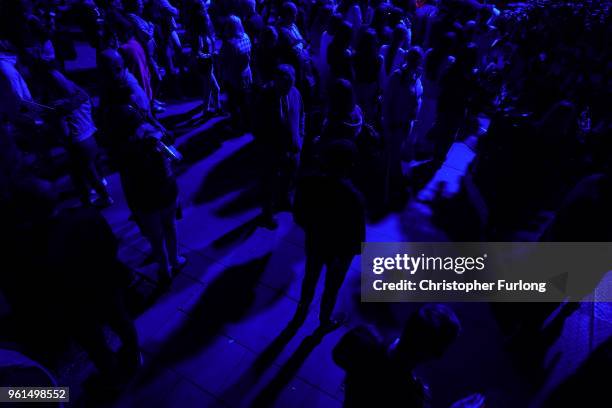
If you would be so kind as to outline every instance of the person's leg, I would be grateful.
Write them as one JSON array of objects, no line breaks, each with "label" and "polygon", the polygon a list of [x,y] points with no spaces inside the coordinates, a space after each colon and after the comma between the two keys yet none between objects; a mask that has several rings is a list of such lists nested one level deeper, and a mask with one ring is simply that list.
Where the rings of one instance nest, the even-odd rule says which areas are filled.
[{"label": "person's leg", "polygon": [[322,296],[319,319],[322,325],[329,323],[336,303],[339,291],[344,281],[353,258],[353,255],[341,255],[335,256],[328,266],[326,273],[324,291]]},{"label": "person's leg", "polygon": [[99,174],[96,164],[96,159],[98,151],[98,147],[93,136],[79,143],[79,149],[82,153],[84,162],[84,175],[87,181],[93,188],[95,190],[99,197],[107,200],[110,199],[110,195]]},{"label": "person's leg", "polygon": [[70,174],[73,184],[79,195],[81,202],[85,205],[90,205],[90,187],[87,182],[85,174],[87,171],[87,161],[82,151],[77,144],[70,144],[67,148],[69,156],[70,170]]},{"label": "person's leg", "polygon": [[314,297],[317,283],[324,265],[324,259],[319,250],[318,250],[311,245],[307,245],[306,252],[306,259],[305,272],[302,284],[300,299],[296,313],[295,319],[300,320],[304,320],[308,312],[308,309]]},{"label": "person's leg", "polygon": [[[214,110],[212,111],[218,112],[221,110],[220,97],[220,87],[217,80],[213,70],[212,69],[210,74],[211,92],[211,104],[209,104],[209,109]],[[211,106],[212,103],[212,108]]]},{"label": "person's leg", "polygon": [[212,74],[209,72],[204,72],[202,75],[202,91],[203,109],[204,115],[211,110],[212,88]]},{"label": "person's leg", "polygon": [[160,281],[167,282],[170,277],[170,266],[169,258],[166,247],[161,211],[154,211],[152,212],[138,212],[137,217],[138,217],[143,234],[146,235],[150,242],[152,249],[152,253],[159,265],[159,270],[158,272]]},{"label": "person's leg", "polygon": [[175,203],[161,211],[161,220],[166,251],[170,265],[173,268],[181,267],[181,261],[179,254],[177,236],[176,222],[177,204]]}]

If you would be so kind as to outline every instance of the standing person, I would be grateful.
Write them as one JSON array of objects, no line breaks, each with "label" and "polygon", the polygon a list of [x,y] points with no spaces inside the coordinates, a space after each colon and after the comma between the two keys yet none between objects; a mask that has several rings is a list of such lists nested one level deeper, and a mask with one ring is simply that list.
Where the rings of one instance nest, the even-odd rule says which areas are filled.
[{"label": "standing person", "polygon": [[256,116],[255,136],[265,160],[263,187],[262,224],[268,228],[274,229],[277,225],[273,214],[284,206],[288,206],[290,201],[290,195],[299,163],[299,158],[303,141],[304,131],[304,114],[302,98],[295,85],[295,71],[290,65],[282,64],[277,68],[274,80],[271,84],[263,89],[260,100],[257,105],[260,110]]},{"label": "standing person", "polygon": [[176,226],[176,218],[178,206],[178,185],[172,167],[174,156],[161,140],[163,136],[159,130],[146,121],[138,110],[129,105],[123,105],[118,108],[116,118],[129,130],[128,139],[119,146],[119,170],[122,184],[128,206],[132,211],[143,233],[150,241],[153,256],[159,265],[158,278],[160,287],[165,288],[169,286],[172,277],[177,274],[187,261],[179,255]]},{"label": "standing person", "polygon": [[[143,69],[143,66],[147,65],[149,84],[152,88],[150,95],[146,85],[141,84],[150,98],[153,111],[158,112],[162,112],[165,108],[164,104],[156,99],[153,83],[159,84],[162,79],[162,74],[158,64],[155,58],[157,47],[155,40],[155,25],[143,18],[144,4],[144,0],[123,0],[124,9],[128,20],[133,24],[134,39],[140,44],[146,60],[146,64],[141,61],[141,51],[129,40],[130,45],[126,51],[133,54],[138,53],[138,62],[139,69]],[[126,65],[130,66],[131,61],[126,60]]]},{"label": "standing person", "polygon": [[315,292],[316,286],[324,266],[326,267],[325,281],[319,316],[320,325],[323,330],[330,330],[342,323],[341,318],[332,318],[338,294],[354,256],[361,252],[361,244],[365,239],[365,211],[361,195],[352,184],[349,177],[357,153],[354,144],[346,140],[338,140],[329,144],[325,150],[320,174],[306,176],[298,182],[294,204],[294,221],[303,228],[305,233],[306,267],[299,301],[294,320],[301,323],[306,317]]},{"label": "standing person", "polygon": [[195,68],[202,82],[203,110],[204,115],[209,116],[213,116],[221,113],[220,96],[220,89],[214,71],[214,60],[216,52],[215,45],[215,38],[212,25],[204,2],[200,0],[194,2],[188,17],[189,21],[188,30],[190,33],[192,42],[191,47]]},{"label": "standing person", "polygon": [[339,79],[335,81],[330,89],[328,111],[323,126],[321,141],[323,146],[328,143],[334,140],[343,139],[356,143],[358,137],[361,132],[363,125],[363,114],[361,108],[356,103],[355,93],[352,85],[347,79]]},{"label": "standing person", "polygon": [[[443,305],[427,304],[415,312],[407,321],[400,337],[389,343],[384,342],[377,333],[365,326],[354,328],[344,335],[333,350],[333,358],[336,364],[346,372],[344,408],[369,406],[423,408],[430,405],[429,388],[413,375],[415,368],[424,363],[441,357],[448,348],[455,340],[460,331],[460,321],[451,309]],[[482,407],[482,403],[472,407]]]},{"label": "standing person", "polygon": [[[92,117],[92,104],[89,95],[82,89],[45,61],[36,61],[34,69],[43,85],[44,101],[51,106],[64,136],[63,142],[69,155],[71,164],[71,177],[83,204],[88,205],[93,204],[100,207],[108,207],[114,203],[97,168],[96,160],[99,149],[95,139],[97,130]],[[98,196],[92,201],[90,194],[92,187]]]},{"label": "standing person", "polygon": [[[51,219],[49,230],[45,268],[53,282],[46,288],[53,294],[60,309],[69,322],[76,338],[86,351],[95,365],[111,384],[116,383],[131,376],[142,363],[137,331],[126,307],[126,289],[132,280],[131,271],[117,259],[118,241],[106,219],[96,209],[86,208],[64,209]],[[108,325],[121,341],[121,347],[116,354],[106,340],[104,328]],[[82,273],[85,266],[88,273]]]},{"label": "standing person", "polygon": [[252,83],[252,76],[250,64],[251,56],[251,42],[242,25],[240,18],[234,15],[230,15],[226,24],[226,34],[220,50],[220,57],[222,70],[221,75],[228,94],[229,111],[236,128],[242,130],[248,120],[247,111],[247,93]]},{"label": "standing person", "polygon": [[254,73],[256,77],[256,82],[259,87],[266,84],[273,80],[277,68],[280,62],[280,56],[278,44],[278,32],[274,26],[266,26],[262,31],[260,38],[255,48],[254,57]]},{"label": "standing person", "polygon": [[133,30],[129,27],[125,27],[125,31],[123,35],[126,40],[120,47],[119,49],[126,66],[132,75],[137,79],[139,84],[146,94],[152,108],[155,109],[153,102],[153,94],[152,79],[146,53],[142,46],[133,35]]},{"label": "standing person", "polygon": [[377,39],[375,31],[371,30],[367,30],[362,33],[357,45],[354,62],[355,80],[355,91],[357,103],[362,109],[368,123],[376,123],[379,118],[379,99],[381,88],[381,70],[383,66],[383,59],[378,53]]},{"label": "standing person", "polygon": [[296,72],[296,86],[300,91],[306,105],[310,107],[314,95],[316,83],[313,64],[308,49],[308,45],[298,27],[296,23],[298,16],[298,7],[293,3],[288,1],[283,4],[279,13],[280,20],[277,27],[278,33],[278,46],[281,58],[281,62],[292,65]]},{"label": "standing person", "polygon": [[327,60],[328,50],[330,45],[343,22],[342,16],[338,14],[333,14],[333,9],[329,11],[332,13],[326,26],[321,36],[318,55],[316,59],[316,65],[318,69],[320,80],[320,93],[323,99],[325,97],[327,90],[331,83],[330,76],[331,76],[330,67]]},{"label": "standing person", "polygon": [[420,109],[422,98],[423,90],[420,78],[423,59],[423,53],[419,47],[414,47],[407,53],[406,64],[400,69],[395,71],[390,77],[383,96],[383,113],[384,145],[386,165],[385,188],[385,197],[388,203],[396,186],[401,185],[402,173],[402,151],[405,145],[409,140],[414,121]]},{"label": "standing person", "polygon": [[407,51],[408,30],[405,26],[400,24],[395,27],[393,31],[391,43],[383,45],[380,50],[380,54],[384,61],[383,76],[382,83],[383,89],[386,88],[388,78],[392,75],[394,71],[400,68],[404,63]]},{"label": "standing person", "polygon": [[437,103],[436,119],[427,136],[433,142],[434,159],[441,162],[445,159],[448,150],[455,139],[459,130],[465,123],[466,115],[471,102],[479,90],[477,65],[478,59],[478,49],[475,44],[467,44],[460,52],[455,62],[448,64],[447,69],[441,74],[440,83],[440,92]]},{"label": "standing person", "polygon": [[326,56],[332,80],[342,78],[352,81],[354,79],[353,62],[353,52],[351,48],[353,33],[351,25],[344,20],[338,27],[330,44],[327,49],[327,54]]},{"label": "standing person", "polygon": [[150,241],[154,257],[159,265],[158,276],[160,287],[167,287],[173,275],[179,272],[185,263],[185,259],[179,255],[176,231],[176,218],[178,194],[178,187],[171,163],[175,158],[162,141],[164,129],[151,115],[144,91],[140,87],[132,75],[126,70],[119,54],[113,50],[107,50],[100,54],[100,71],[105,91],[101,98],[101,110],[108,146],[112,157],[118,168],[127,204],[144,236]]}]

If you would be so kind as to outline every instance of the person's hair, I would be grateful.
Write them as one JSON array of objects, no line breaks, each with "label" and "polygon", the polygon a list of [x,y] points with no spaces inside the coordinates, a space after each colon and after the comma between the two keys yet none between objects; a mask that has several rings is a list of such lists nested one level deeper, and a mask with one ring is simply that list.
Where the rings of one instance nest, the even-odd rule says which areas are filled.
[{"label": "person's hair", "polygon": [[291,78],[294,83],[295,83],[296,75],[295,70],[291,65],[287,64],[279,64],[276,69],[275,75],[280,76],[286,76]]},{"label": "person's hair", "polygon": [[357,80],[368,81],[375,79],[378,75],[380,66],[378,52],[378,43],[376,34],[374,30],[368,29],[360,34],[355,53],[355,68]]},{"label": "person's hair", "polygon": [[422,343],[431,346],[432,349],[444,350],[456,339],[461,330],[461,325],[459,319],[450,307],[440,304],[426,304],[419,309],[411,316],[406,324],[402,333],[401,338],[407,338],[410,336],[417,336],[422,339]]},{"label": "person's hair", "polygon": [[260,35],[260,39],[259,43],[265,47],[276,46],[278,39],[278,34],[277,29],[273,26],[268,25],[263,28]]},{"label": "person's hair", "polygon": [[424,59],[424,53],[420,46],[414,46],[409,49],[406,55],[406,63],[405,67],[410,71],[416,72],[422,68]]},{"label": "person's hair", "polygon": [[355,97],[353,87],[350,81],[341,78],[334,81],[330,90],[329,101],[329,108],[331,116],[344,116],[349,114],[355,109]]},{"label": "person's hair", "polygon": [[402,46],[404,42],[408,36],[408,29],[402,24],[397,24],[393,31],[392,40],[387,53],[385,57],[385,72],[389,75],[393,65],[393,61],[398,51]]},{"label": "person's hair", "polygon": [[229,15],[226,25],[226,34],[227,38],[239,38],[245,34],[244,28],[241,20],[238,16],[234,15]]},{"label": "person's hair", "polygon": [[293,2],[289,1],[285,1],[282,5],[280,10],[279,15],[281,18],[285,19],[289,18],[294,19],[297,17],[298,10],[296,6]]},{"label": "person's hair", "polygon": [[97,62],[98,69],[100,70],[103,75],[107,75],[115,71],[124,69],[125,65],[124,61],[122,57],[117,50],[111,49],[107,49],[102,51],[98,57]]},{"label": "person's hair", "polygon": [[334,13],[333,13],[329,19],[326,30],[328,34],[333,35],[335,35],[338,31],[338,30],[344,21],[343,17],[342,19],[342,14]]},{"label": "person's hair", "polygon": [[339,46],[343,48],[349,47],[352,41],[353,33],[352,27],[350,23],[344,20],[343,20],[337,28],[336,32],[332,41],[335,46]]}]

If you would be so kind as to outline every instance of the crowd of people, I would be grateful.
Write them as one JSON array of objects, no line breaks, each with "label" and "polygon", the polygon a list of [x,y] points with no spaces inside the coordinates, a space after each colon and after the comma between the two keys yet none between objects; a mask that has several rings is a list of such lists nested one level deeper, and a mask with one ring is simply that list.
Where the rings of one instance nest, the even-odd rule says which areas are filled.
[{"label": "crowd of people", "polygon": [[[440,218],[457,239],[510,240],[543,212],[557,213],[540,239],[566,241],[611,240],[612,220],[608,214],[612,136],[609,109],[612,94],[611,11],[607,1],[530,1],[514,5],[504,1],[453,0],[14,0],[0,4],[0,202],[3,230],[1,247],[15,263],[2,279],[2,290],[17,314],[63,313],[98,369],[105,374],[133,373],[140,364],[137,333],[125,307],[125,292],[133,277],[117,257],[117,241],[99,209],[114,205],[106,176],[117,170],[132,219],[151,244],[152,258],[158,265],[157,283],[162,293],[187,262],[179,251],[176,222],[182,212],[174,167],[181,159],[173,132],[158,119],[172,97],[200,97],[202,118],[226,118],[235,134],[252,133],[261,168],[259,225],[274,230],[278,212],[290,210],[305,233],[306,270],[295,321],[305,320],[320,275],[325,266],[325,285],[319,317],[322,329],[331,330],[344,322],[334,311],[336,299],[354,257],[360,253],[368,218],[403,209],[412,192],[420,190],[446,160],[451,146],[463,142],[475,155],[455,197],[435,196],[433,208],[447,215]],[[429,304],[412,317],[402,338],[388,347],[363,327],[349,332],[334,351],[334,360],[347,371],[346,406],[361,406],[370,368],[387,373],[376,384],[383,389],[408,388],[411,406],[424,406],[425,392],[409,375],[407,384],[382,380],[404,378],[416,365],[441,353],[459,332],[459,321],[449,308]],[[96,53],[96,80],[77,84],[66,71],[66,63],[77,57],[68,26],[76,27]],[[54,151],[64,153],[72,186],[58,184]],[[104,341],[103,325],[111,325],[122,341],[118,354]],[[64,210],[60,204],[72,195],[83,205]],[[369,354],[366,366],[356,366],[351,353]],[[415,332],[423,332],[428,344],[416,344]],[[483,400],[474,396],[465,406],[481,406]],[[423,356],[410,355],[414,348],[430,354]],[[85,280],[81,272],[85,264],[90,270]],[[188,81],[189,92],[179,85]]]}]

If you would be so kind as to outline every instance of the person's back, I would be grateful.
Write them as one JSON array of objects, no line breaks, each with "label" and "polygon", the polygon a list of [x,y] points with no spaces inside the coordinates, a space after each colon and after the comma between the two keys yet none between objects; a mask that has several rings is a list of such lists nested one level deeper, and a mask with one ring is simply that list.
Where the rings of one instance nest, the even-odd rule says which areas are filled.
[{"label": "person's back", "polygon": [[[163,153],[161,142],[154,137],[145,135],[140,136],[135,135],[121,147],[121,161],[120,170],[123,187],[129,207],[133,210],[152,211],[164,208],[176,201],[178,194],[178,186],[173,173],[171,160]],[[136,132],[147,132],[150,126],[143,124]]]},{"label": "person's back", "polygon": [[365,223],[364,208],[361,195],[348,180],[326,175],[314,175],[304,177],[297,185],[295,212],[296,220],[305,230],[308,241],[323,247],[332,246],[334,251],[345,253],[356,253],[360,251],[361,243],[365,238]]},{"label": "person's back", "polygon": [[151,76],[148,65],[147,58],[145,51],[139,42],[135,38],[131,38],[119,48],[125,61],[126,65],[129,70],[138,80],[138,82],[145,92],[150,101],[153,97],[153,92],[151,84]]}]

